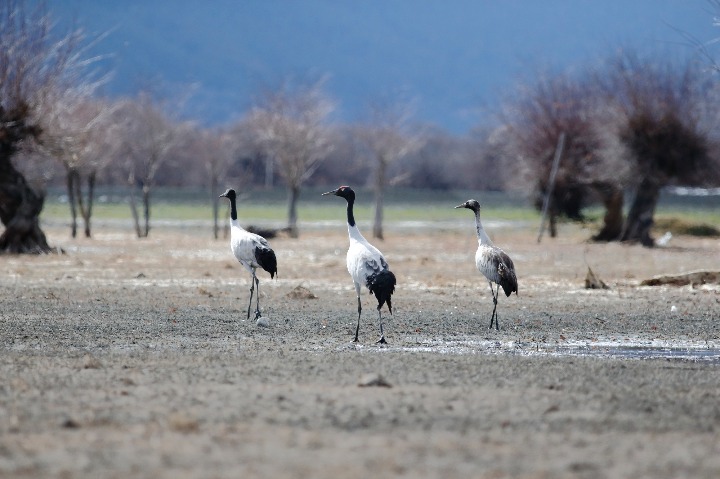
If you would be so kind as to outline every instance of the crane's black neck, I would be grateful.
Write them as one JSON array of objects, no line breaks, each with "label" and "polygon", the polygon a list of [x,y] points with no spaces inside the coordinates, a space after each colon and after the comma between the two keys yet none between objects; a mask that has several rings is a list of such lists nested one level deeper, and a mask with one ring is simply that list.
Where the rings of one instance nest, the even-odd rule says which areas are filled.
[{"label": "crane's black neck", "polygon": [[233,196],[229,196],[230,203],[231,209],[230,213],[231,219],[232,220],[236,221],[237,219],[236,198]]},{"label": "crane's black neck", "polygon": [[347,202],[347,219],[348,223],[351,227],[356,225],[353,212],[354,199],[352,199],[346,198]]}]

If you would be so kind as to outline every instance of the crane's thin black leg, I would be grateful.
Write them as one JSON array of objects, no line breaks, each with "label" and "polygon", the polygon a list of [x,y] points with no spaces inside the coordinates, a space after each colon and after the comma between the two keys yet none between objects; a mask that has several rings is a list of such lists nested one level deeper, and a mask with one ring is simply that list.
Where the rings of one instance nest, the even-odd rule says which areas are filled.
[{"label": "crane's thin black leg", "polygon": [[496,330],[499,330],[499,321],[497,317],[496,311],[497,305],[497,297],[499,293],[499,284],[498,287],[497,294],[493,289],[492,282],[489,282],[493,299],[494,306],[491,318],[489,329],[492,329],[493,321],[495,324]]},{"label": "crane's thin black leg", "polygon": [[255,318],[256,320],[261,317],[261,314],[259,306],[259,299],[260,295],[259,286],[259,281],[255,275],[255,283],[257,287],[256,298],[256,305]]},{"label": "crane's thin black leg", "polygon": [[387,343],[384,336],[383,328],[382,317],[380,309],[380,306],[378,306],[379,323],[380,331],[380,338],[377,342],[377,344],[387,344]]},{"label": "crane's thin black leg", "polygon": [[251,281],[250,294],[250,298],[247,313],[247,319],[249,319],[251,310],[252,302],[255,286],[255,282],[256,278],[254,270],[252,273]]},{"label": "crane's thin black leg", "polygon": [[361,304],[361,300],[359,296],[358,297],[358,319],[355,336],[354,341],[355,342],[359,342],[359,330],[361,314],[362,309]]}]

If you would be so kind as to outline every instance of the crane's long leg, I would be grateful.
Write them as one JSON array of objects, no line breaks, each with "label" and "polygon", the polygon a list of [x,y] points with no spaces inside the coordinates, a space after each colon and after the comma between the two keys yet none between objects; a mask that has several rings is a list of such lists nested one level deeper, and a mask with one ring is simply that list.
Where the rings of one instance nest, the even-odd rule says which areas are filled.
[{"label": "crane's long leg", "polygon": [[257,287],[256,298],[256,303],[255,318],[256,320],[261,317],[261,314],[259,306],[259,299],[260,295],[259,286],[259,281],[257,277],[255,275],[254,280],[255,278],[255,283]]},{"label": "crane's long leg", "polygon": [[361,314],[362,309],[360,296],[358,295],[357,299],[358,301],[358,318],[354,342],[359,342],[359,330]]},{"label": "crane's long leg", "polygon": [[251,310],[253,296],[255,287],[255,283],[256,279],[255,271],[253,269],[252,274],[251,281],[250,294],[250,298],[247,313],[247,319],[249,319]]},{"label": "crane's long leg", "polygon": [[492,329],[493,321],[495,324],[496,330],[499,330],[499,321],[497,317],[496,311],[497,305],[497,297],[499,293],[500,284],[497,288],[497,293],[493,289],[492,282],[489,281],[491,292],[493,299],[494,306],[491,318],[489,329]]},{"label": "crane's long leg", "polygon": [[361,303],[361,285],[354,281],[354,287],[355,287],[358,304],[358,308],[357,309],[358,313],[358,317],[356,330],[355,335],[354,342],[359,342],[359,331],[361,315],[362,308]]},{"label": "crane's long leg", "polygon": [[380,339],[375,343],[380,344],[387,344],[387,343],[384,336],[383,328],[382,317],[380,309],[381,306],[378,306],[379,325],[380,331]]}]

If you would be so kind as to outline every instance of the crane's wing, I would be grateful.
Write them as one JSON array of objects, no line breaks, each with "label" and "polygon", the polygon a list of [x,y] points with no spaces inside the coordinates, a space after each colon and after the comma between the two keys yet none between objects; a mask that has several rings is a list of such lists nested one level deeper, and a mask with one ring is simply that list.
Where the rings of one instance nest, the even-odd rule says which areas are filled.
[{"label": "crane's wing", "polygon": [[514,292],[517,294],[518,289],[518,285],[513,262],[509,256],[503,251],[498,249],[498,253],[495,259],[497,263],[497,270],[499,278],[498,284],[502,286],[503,290],[507,296]]},{"label": "crane's wing", "polygon": [[388,269],[388,264],[380,252],[375,248],[370,245],[356,243],[349,248],[347,259],[348,270],[356,283],[364,285],[367,281],[367,278],[372,275]]},{"label": "crane's wing", "polygon": [[252,237],[253,245],[253,255],[256,263],[264,270],[271,274],[271,278],[273,278],[277,272],[277,261],[275,253],[265,238],[254,233]]}]

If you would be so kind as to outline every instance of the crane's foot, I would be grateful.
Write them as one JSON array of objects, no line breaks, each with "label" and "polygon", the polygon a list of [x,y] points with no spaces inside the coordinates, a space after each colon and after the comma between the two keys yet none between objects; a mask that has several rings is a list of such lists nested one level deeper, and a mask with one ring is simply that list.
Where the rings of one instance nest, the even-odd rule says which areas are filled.
[{"label": "crane's foot", "polygon": [[377,343],[375,344],[387,344],[387,342],[384,336],[381,336],[379,340],[375,342]]}]

